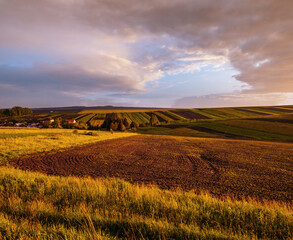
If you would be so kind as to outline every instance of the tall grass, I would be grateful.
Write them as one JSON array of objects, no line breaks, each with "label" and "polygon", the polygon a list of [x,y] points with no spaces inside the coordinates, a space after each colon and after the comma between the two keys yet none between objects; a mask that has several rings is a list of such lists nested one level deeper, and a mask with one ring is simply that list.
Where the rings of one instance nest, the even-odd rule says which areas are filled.
[{"label": "tall grass", "polygon": [[293,208],[284,204],[272,202],[262,203],[252,201],[239,201],[228,199],[220,200],[207,194],[197,194],[190,192],[161,190],[155,187],[134,185],[118,179],[83,179],[71,177],[56,177],[33,173],[2,167],[0,173],[0,238],[5,239],[115,239],[248,239],[293,239]]}]

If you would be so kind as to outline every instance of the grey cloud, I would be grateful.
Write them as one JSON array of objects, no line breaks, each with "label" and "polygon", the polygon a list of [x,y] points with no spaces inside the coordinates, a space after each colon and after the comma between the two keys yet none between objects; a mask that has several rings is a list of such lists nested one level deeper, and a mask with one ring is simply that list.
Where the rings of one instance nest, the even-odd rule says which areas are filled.
[{"label": "grey cloud", "polygon": [[[91,93],[107,91],[120,94],[140,92],[145,88],[146,82],[158,79],[166,72],[179,73],[185,69],[192,69],[194,62],[178,63],[178,58],[195,57],[205,54],[226,57],[234,68],[241,73],[235,78],[252,86],[248,94],[283,92],[293,92],[293,81],[291,72],[293,68],[292,52],[293,48],[293,1],[289,0],[236,0],[232,1],[228,0],[155,0],[145,1],[127,0],[123,1],[113,0],[88,0],[80,1],[42,0],[0,0],[0,46],[15,48],[21,50],[41,52],[57,60],[59,64],[40,63],[30,69],[14,68],[13,72],[6,68],[0,67],[0,84],[10,84],[25,89],[43,87],[53,90]],[[144,41],[150,45],[142,48],[138,45]],[[95,51],[105,52],[103,57]],[[275,102],[280,101],[272,96]]]}]

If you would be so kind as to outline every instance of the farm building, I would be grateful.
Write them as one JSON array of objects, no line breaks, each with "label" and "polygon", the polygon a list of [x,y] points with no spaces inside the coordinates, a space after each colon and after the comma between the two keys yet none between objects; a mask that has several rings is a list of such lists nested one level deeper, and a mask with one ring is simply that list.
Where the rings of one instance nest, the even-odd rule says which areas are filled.
[{"label": "farm building", "polygon": [[76,124],[76,120],[74,119],[65,119],[64,121],[68,123],[74,124],[75,122]]}]

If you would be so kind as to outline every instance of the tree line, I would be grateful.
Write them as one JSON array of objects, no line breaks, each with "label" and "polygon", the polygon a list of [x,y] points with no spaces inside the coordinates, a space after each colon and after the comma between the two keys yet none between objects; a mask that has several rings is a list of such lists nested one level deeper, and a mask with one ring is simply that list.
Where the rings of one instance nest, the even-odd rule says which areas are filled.
[{"label": "tree line", "polygon": [[9,116],[19,116],[32,115],[33,113],[33,111],[29,108],[23,108],[19,106],[16,106],[10,109],[1,109],[0,111],[0,115]]}]

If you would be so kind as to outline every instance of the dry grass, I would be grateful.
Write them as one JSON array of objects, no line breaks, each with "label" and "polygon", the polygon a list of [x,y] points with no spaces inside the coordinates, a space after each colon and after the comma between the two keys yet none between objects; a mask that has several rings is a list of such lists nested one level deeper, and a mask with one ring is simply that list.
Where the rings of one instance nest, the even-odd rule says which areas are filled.
[{"label": "dry grass", "polygon": [[261,203],[253,200],[245,201],[238,201],[228,198],[220,200],[204,193],[198,194],[191,192],[161,190],[155,187],[137,186],[118,179],[85,179],[70,177],[51,177],[41,174],[25,172],[18,170],[2,167],[0,173],[0,239],[7,239],[207,239],[293,239],[293,209],[283,204],[272,202]]},{"label": "dry grass", "polygon": [[[78,134],[73,134],[73,130],[65,129],[44,129],[10,128],[0,128],[0,134],[4,135],[14,133],[13,137],[5,138],[0,139],[0,164],[6,164],[8,160],[14,157],[24,154],[28,154],[36,152],[46,152],[54,150],[58,150],[68,148],[74,146],[86,144],[110,139],[132,136],[136,134],[132,133],[128,133],[118,132],[112,133],[104,131],[96,131],[95,136],[85,135],[83,130],[78,131]],[[33,133],[33,136],[26,136],[26,134],[30,134]]]}]

